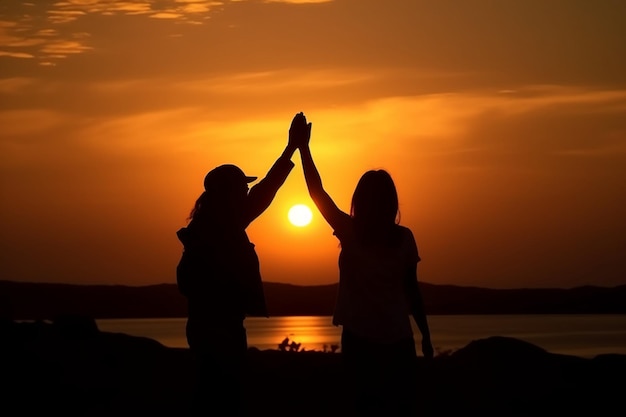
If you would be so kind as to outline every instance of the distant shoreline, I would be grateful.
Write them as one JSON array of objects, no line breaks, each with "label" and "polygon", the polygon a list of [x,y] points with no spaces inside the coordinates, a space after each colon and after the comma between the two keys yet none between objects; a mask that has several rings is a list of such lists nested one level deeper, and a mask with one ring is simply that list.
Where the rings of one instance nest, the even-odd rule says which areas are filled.
[{"label": "distant shoreline", "polygon": [[[58,284],[50,283],[29,283],[0,280],[0,318],[21,320],[36,319],[48,319],[65,314],[78,314],[100,319],[109,318],[181,318],[187,315],[186,299],[179,293],[175,284],[163,284],[143,286]],[[420,283],[428,315],[452,315],[527,314],[626,314],[626,285],[611,287],[586,286],[567,289],[491,289]],[[337,285],[304,286],[266,282],[264,287],[270,316],[330,316],[333,312]]]},{"label": "distant shoreline", "polygon": [[[590,358],[599,354],[612,353],[626,354],[626,315],[430,315],[428,319],[435,352],[454,352],[473,340],[488,336],[499,335],[516,338],[539,346],[551,352]],[[267,318],[246,318],[245,323],[248,345],[261,349],[274,349],[286,338],[297,343],[302,342],[301,349],[322,351],[334,345],[341,347],[341,327],[332,325],[331,316],[293,316],[285,317],[276,316]],[[151,318],[147,319],[97,319],[96,323],[101,330],[151,338],[169,347],[188,347],[185,330],[187,318],[171,318],[161,319]],[[414,323],[414,338],[417,351],[421,351],[421,337]]]}]

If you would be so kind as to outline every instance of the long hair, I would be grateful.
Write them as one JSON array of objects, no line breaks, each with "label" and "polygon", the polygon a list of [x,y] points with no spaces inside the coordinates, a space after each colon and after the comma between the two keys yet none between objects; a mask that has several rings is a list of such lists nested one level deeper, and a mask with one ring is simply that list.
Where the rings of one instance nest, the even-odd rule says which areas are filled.
[{"label": "long hair", "polygon": [[394,230],[400,219],[398,195],[393,179],[386,170],[369,170],[362,175],[355,189],[352,199],[350,213],[354,220],[355,232],[358,239],[367,244],[387,246],[394,243]]},{"label": "long hair", "polygon": [[195,218],[201,217],[203,212],[207,212],[209,210],[203,210],[210,205],[210,198],[205,190],[198,198],[195,203],[188,216],[187,221],[191,221]]},{"label": "long hair", "polygon": [[232,199],[233,186],[229,184],[219,183],[209,187],[199,196],[190,212],[187,220],[194,223],[199,226],[212,224],[215,226],[226,226],[234,224],[240,220],[241,211],[241,207],[236,206]]}]

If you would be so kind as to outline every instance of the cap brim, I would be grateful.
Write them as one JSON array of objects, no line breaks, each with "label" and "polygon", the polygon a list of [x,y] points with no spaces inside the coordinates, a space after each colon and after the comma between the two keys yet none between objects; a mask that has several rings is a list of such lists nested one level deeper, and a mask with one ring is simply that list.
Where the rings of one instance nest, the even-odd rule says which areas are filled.
[{"label": "cap brim", "polygon": [[249,183],[257,180],[259,178],[255,176],[246,176],[245,179],[246,177],[246,182]]}]

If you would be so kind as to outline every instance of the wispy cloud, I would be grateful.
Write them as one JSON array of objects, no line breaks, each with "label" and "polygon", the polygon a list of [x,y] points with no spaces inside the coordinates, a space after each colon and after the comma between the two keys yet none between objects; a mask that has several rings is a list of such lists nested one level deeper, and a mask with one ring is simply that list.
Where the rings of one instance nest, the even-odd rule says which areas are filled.
[{"label": "wispy cloud", "polygon": [[[56,60],[67,58],[71,54],[83,53],[92,49],[83,35],[81,41],[76,40],[78,34],[73,31],[71,25],[88,16],[113,16],[117,15],[140,16],[157,19],[184,21],[195,24],[201,23],[213,7],[221,6],[223,2],[207,1],[189,1],[171,0],[156,3],[142,0],[131,1],[101,0],[86,1],[76,0],[70,0],[51,3],[36,4],[13,2],[5,15],[0,15],[0,46],[16,48],[15,52],[2,54],[2,56],[21,58],[28,56],[41,58],[43,64],[50,64]],[[22,50],[33,46],[41,46],[37,49]]]},{"label": "wispy cloud", "polygon": [[335,1],[336,0],[262,0],[266,3],[279,3],[300,4],[306,4],[323,3],[327,3]]},{"label": "wispy cloud", "polygon": [[29,59],[30,58],[34,58],[34,55],[28,53],[22,52],[18,52],[0,51],[0,56],[3,56],[22,59],[25,58]]}]

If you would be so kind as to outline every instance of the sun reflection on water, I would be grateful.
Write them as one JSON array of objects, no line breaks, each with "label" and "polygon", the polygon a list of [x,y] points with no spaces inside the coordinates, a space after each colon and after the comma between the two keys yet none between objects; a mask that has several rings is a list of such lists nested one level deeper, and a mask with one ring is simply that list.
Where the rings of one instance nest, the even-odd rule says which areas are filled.
[{"label": "sun reflection on water", "polygon": [[[341,331],[339,327],[330,326],[331,321],[331,317],[319,316],[290,316],[286,317],[273,317],[271,322],[261,318],[247,318],[245,321],[255,328],[255,334],[253,339],[249,340],[249,344],[260,349],[278,349],[278,345],[286,338],[300,345],[299,350],[314,350],[318,351],[331,350],[331,346],[338,345]],[[283,337],[279,340],[276,339],[279,333]]]}]

